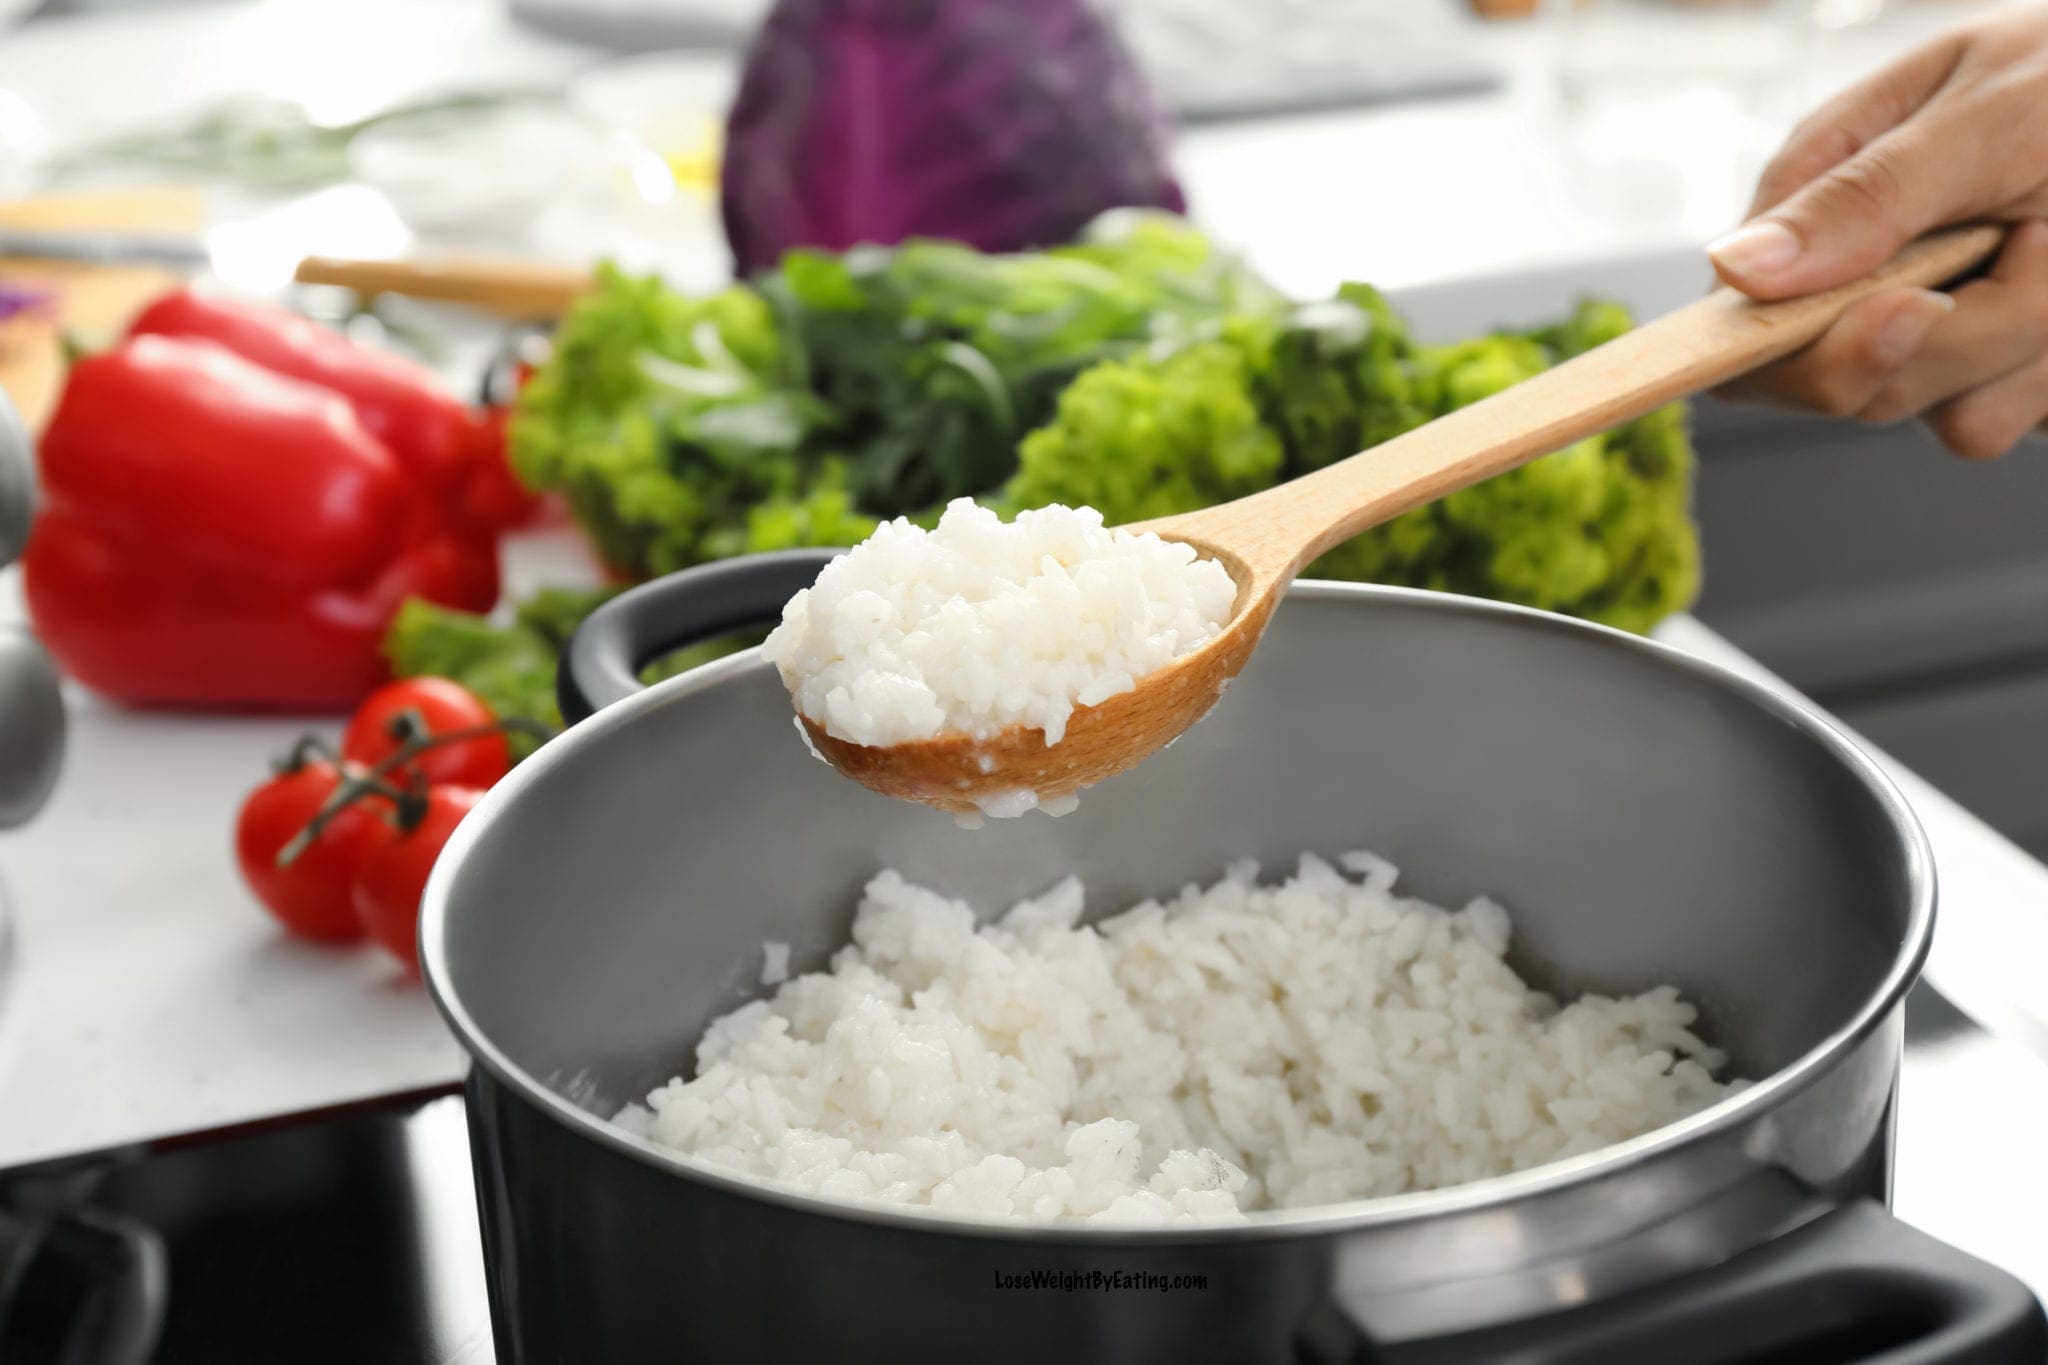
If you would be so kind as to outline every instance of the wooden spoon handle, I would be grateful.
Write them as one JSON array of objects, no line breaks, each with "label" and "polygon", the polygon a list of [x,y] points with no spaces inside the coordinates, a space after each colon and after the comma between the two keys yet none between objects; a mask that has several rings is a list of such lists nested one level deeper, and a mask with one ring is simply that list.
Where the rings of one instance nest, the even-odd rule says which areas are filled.
[{"label": "wooden spoon handle", "polygon": [[1783,358],[1815,340],[1856,301],[1883,289],[1944,284],[1988,257],[2005,237],[2002,227],[1978,224],[1923,236],[1870,276],[1826,292],[1783,302],[1758,304],[1728,287],[1511,387],[1364,452],[1250,498],[1174,520],[1174,534],[1231,548],[1260,574],[1287,577],[1336,544],[1404,512]]},{"label": "wooden spoon handle", "polygon": [[301,261],[294,274],[298,283],[342,286],[367,294],[387,293],[465,305],[515,320],[553,319],[565,313],[572,301],[593,286],[590,273],[578,268],[517,259],[453,258],[438,260],[358,260],[315,256]]}]

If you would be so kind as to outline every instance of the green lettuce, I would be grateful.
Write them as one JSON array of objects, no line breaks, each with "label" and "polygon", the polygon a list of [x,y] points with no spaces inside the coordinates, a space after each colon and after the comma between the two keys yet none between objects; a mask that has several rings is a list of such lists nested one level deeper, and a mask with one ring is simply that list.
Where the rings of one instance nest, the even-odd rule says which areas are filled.
[{"label": "green lettuce", "polygon": [[[1176,350],[1132,355],[1087,371],[1064,395],[1052,422],[1025,438],[1022,469],[1000,498],[1008,508],[1059,502],[1096,506],[1112,524],[1191,510],[1312,471],[1518,382],[1627,328],[1628,314],[1612,303],[1588,302],[1555,327],[1525,334],[1501,333],[1439,346],[1419,345],[1380,295],[1365,285],[1347,285],[1334,300],[1299,310],[1280,328],[1240,324]],[[1313,575],[1420,587],[1496,598],[1642,631],[1689,603],[1698,586],[1698,548],[1688,509],[1693,460],[1682,408],[1673,406],[1405,514],[1336,548],[1310,566]]]},{"label": "green lettuce", "polygon": [[[684,296],[658,281],[607,269],[558,330],[553,355],[521,393],[509,430],[514,463],[530,485],[562,491],[608,565],[634,579],[747,552],[856,543],[886,516],[930,522],[948,498],[973,495],[1007,513],[1053,502],[1098,507],[1113,524],[1194,510],[1312,472],[1514,384],[1629,329],[1626,309],[1593,299],[1550,326],[1438,344],[1420,343],[1378,290],[1354,282],[1324,301],[1293,307],[1182,219],[1153,211],[1109,214],[1079,243],[1045,252],[990,256],[950,242],[789,254],[775,270],[705,297]],[[1311,573],[1493,597],[1641,631],[1690,603],[1699,583],[1698,543],[1688,510],[1694,462],[1683,409],[1672,406],[1393,519],[1323,555]],[[552,716],[553,660],[573,623],[599,599],[565,594],[526,604],[501,625],[412,603],[396,621],[389,649],[398,672],[455,675],[508,714]]]}]

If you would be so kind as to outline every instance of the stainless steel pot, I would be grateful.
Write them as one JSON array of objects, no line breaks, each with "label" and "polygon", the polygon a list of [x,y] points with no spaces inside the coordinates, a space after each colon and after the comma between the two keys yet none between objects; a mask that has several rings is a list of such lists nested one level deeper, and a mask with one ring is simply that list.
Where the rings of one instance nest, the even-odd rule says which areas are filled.
[{"label": "stainless steel pot", "polygon": [[[1893,784],[1822,719],[1783,697],[1660,646],[1539,613],[1426,593],[1318,583],[1297,585],[1252,664],[1212,715],[1169,751],[1087,794],[1075,817],[994,822],[977,833],[853,786],[807,756],[774,670],[751,651],[642,691],[634,669],[669,646],[771,616],[825,557],[806,552],[723,563],[630,591],[588,621],[564,660],[565,713],[586,718],[503,781],[452,838],[425,897],[421,961],[435,997],[475,1062],[467,1093],[499,1354],[507,1362],[890,1360],[979,1361],[1628,1360],[1844,1359],[1871,1345],[1888,1361],[2039,1360],[2047,1347],[2039,1305],[2017,1281],[1894,1222],[1884,1211],[1904,998],[1930,943],[1934,889],[1926,841]],[[883,865],[993,911],[1076,870],[1098,911],[1216,873],[1246,854],[1280,869],[1305,848],[1332,854],[1359,846],[1387,854],[1417,891],[1445,902],[1493,892],[1514,912],[1516,966],[1559,993],[1680,984],[1754,1086],[1689,1120],[1591,1155],[1447,1191],[1255,1216],[1231,1228],[1139,1230],[1033,1226],[826,1200],[768,1188],[627,1136],[603,1118],[685,1066],[704,1023],[753,994],[763,940],[792,942],[797,970],[816,968],[845,938],[859,886]]]}]

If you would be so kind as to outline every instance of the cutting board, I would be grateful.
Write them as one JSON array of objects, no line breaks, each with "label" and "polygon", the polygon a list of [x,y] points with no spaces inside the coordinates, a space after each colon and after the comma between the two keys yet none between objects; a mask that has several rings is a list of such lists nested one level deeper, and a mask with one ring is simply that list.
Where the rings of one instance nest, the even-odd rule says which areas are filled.
[{"label": "cutting board", "polygon": [[[33,431],[40,429],[55,404],[64,375],[64,340],[67,335],[87,346],[98,346],[114,337],[143,305],[179,282],[178,275],[157,267],[100,265],[0,258],[0,282],[51,290],[55,297],[50,308],[0,322],[0,383]],[[0,227],[45,231],[80,230],[177,233],[198,231],[206,221],[204,194],[195,187],[170,186],[84,191],[0,202]]]}]

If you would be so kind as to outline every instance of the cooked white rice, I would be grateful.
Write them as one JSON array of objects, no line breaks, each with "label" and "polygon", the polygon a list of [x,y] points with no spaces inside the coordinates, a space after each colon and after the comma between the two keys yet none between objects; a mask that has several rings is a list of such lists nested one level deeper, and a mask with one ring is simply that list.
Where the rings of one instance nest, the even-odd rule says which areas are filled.
[{"label": "cooked white rice", "polygon": [[1226,569],[1177,542],[1105,528],[1099,511],[1053,506],[1022,512],[1010,524],[966,498],[951,503],[930,533],[902,519],[883,524],[868,539],[827,566],[812,587],[796,594],[764,646],[804,714],[840,740],[882,747],[958,731],[981,738],[1017,725],[1043,729],[1048,745],[1062,740],[1071,712],[1131,689],[1138,679],[1213,638],[1230,615],[1237,590]]},{"label": "cooked white rice", "polygon": [[1587,996],[1564,1007],[1527,987],[1502,960],[1510,936],[1507,913],[1483,898],[1454,913],[1393,893],[1394,868],[1369,855],[1351,854],[1339,870],[1310,855],[1287,882],[1261,887],[1252,864],[1232,868],[1222,882],[1082,927],[1082,887],[1074,879],[980,927],[970,909],[884,872],[869,883],[848,945],[825,972],[803,975],[714,1022],[699,1046],[695,1079],[675,1079],[617,1116],[627,1129],[734,1170],[826,1195],[1045,1219],[1178,1221],[1424,1190],[1523,1169],[1648,1131],[1707,1105],[1731,1089],[1711,1076],[1725,1059],[1691,1032],[1696,1010],[1667,985],[1624,1000]]}]

